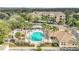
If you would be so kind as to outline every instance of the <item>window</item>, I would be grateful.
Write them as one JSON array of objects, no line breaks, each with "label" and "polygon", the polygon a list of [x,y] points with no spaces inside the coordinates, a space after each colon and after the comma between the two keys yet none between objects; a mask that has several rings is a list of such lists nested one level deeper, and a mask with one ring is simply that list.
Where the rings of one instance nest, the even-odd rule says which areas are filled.
[{"label": "window", "polygon": [[71,44],[74,45],[74,46],[78,44],[76,43]]},{"label": "window", "polygon": [[56,39],[56,37],[49,37],[52,39]]},{"label": "window", "polygon": [[61,45],[66,45],[66,43],[64,42],[62,42]]},{"label": "window", "polygon": [[62,17],[61,15],[60,17]]}]

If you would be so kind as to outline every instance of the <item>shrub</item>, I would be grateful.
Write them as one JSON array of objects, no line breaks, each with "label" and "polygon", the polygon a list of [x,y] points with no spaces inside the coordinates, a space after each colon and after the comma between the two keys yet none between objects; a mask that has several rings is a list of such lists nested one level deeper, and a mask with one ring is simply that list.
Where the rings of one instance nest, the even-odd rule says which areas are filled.
[{"label": "shrub", "polygon": [[10,42],[15,43],[15,39],[11,39]]},{"label": "shrub", "polygon": [[29,46],[29,44],[21,40],[17,41],[16,41],[15,45],[16,43],[16,46]]},{"label": "shrub", "polygon": [[42,51],[41,47],[37,47],[36,51]]},{"label": "shrub", "polygon": [[16,39],[17,38],[22,34],[20,32],[16,32],[15,35]]},{"label": "shrub", "polygon": [[9,43],[9,47],[16,47],[15,43]]},{"label": "shrub", "polygon": [[54,47],[58,47],[60,45],[57,43],[52,43],[53,48]]},{"label": "shrub", "polygon": [[4,43],[3,40],[3,36],[0,35],[0,44]]}]

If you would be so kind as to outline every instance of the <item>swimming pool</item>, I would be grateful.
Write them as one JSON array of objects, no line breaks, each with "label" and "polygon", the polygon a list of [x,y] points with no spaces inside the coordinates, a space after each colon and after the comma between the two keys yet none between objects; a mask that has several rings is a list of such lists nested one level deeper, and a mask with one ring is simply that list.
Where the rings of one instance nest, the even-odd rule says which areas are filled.
[{"label": "swimming pool", "polygon": [[31,36],[31,40],[34,41],[42,41],[43,37],[44,36],[42,32],[33,32]]}]

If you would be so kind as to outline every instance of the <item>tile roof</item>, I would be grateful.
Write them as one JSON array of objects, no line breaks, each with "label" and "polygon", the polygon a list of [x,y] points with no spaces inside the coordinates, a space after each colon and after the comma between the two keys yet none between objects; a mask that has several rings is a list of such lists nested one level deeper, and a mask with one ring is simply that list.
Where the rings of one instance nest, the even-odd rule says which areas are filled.
[{"label": "tile roof", "polygon": [[72,34],[70,33],[68,33],[64,31],[51,32],[49,30],[49,33],[48,33],[50,37],[52,36],[57,37],[59,41],[63,41],[68,42],[71,40],[72,40]]}]

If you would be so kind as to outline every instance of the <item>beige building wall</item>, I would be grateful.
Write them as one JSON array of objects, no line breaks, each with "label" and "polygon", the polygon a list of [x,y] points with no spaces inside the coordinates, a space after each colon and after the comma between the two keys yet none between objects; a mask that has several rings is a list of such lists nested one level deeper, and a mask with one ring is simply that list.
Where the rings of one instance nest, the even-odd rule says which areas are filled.
[{"label": "beige building wall", "polygon": [[44,16],[48,16],[49,15],[51,17],[56,17],[56,21],[58,22],[62,19],[65,19],[65,14],[62,12],[46,12],[42,11],[44,12],[34,11],[36,12],[30,13],[38,16],[46,15]]},{"label": "beige building wall", "polygon": [[76,45],[73,45],[73,41],[74,43],[73,38],[73,37],[72,33],[68,33],[64,31],[55,31],[57,32],[48,31],[49,38],[52,37],[57,37],[57,38],[59,41],[59,47],[76,47]]}]

